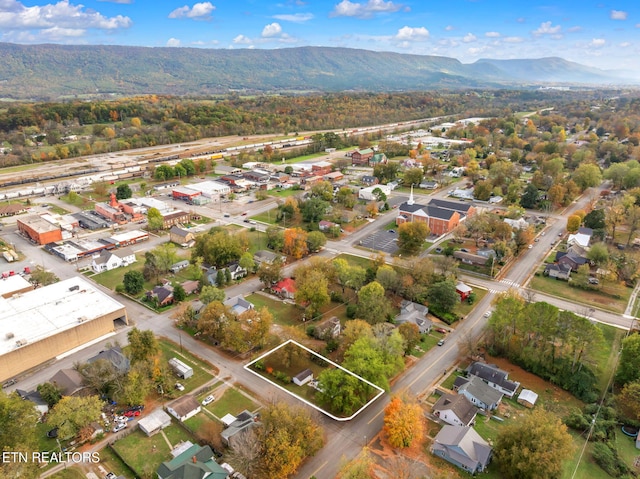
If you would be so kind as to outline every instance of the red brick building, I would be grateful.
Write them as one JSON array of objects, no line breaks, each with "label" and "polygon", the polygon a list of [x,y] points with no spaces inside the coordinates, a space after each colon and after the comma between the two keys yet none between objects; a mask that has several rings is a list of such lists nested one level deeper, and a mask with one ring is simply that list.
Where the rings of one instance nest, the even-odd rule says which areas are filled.
[{"label": "red brick building", "polygon": [[472,205],[464,203],[442,200],[433,199],[426,205],[416,204],[413,199],[413,194],[411,194],[409,201],[400,205],[398,209],[398,216],[396,220],[397,225],[407,222],[422,221],[428,224],[431,234],[439,236],[449,233],[458,226],[461,221],[475,213],[475,209]]},{"label": "red brick building", "polygon": [[373,158],[374,154],[374,150],[370,149],[366,149],[358,150],[354,151],[351,156],[352,161],[352,165],[362,165],[369,166],[369,161]]},{"label": "red brick building", "polygon": [[23,236],[27,237],[39,245],[44,245],[49,243],[61,241],[62,239],[62,231],[60,227],[49,222],[39,216],[35,215],[18,219],[17,224],[18,230]]}]

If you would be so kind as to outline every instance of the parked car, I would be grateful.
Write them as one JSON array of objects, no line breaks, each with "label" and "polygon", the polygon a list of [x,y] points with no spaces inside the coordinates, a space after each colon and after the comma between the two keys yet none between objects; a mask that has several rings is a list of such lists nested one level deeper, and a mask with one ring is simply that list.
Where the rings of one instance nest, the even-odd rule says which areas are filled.
[{"label": "parked car", "polygon": [[490,311],[486,311],[483,316],[486,318],[487,318],[492,315],[490,314],[493,313],[489,310]]},{"label": "parked car", "polygon": [[17,380],[15,379],[9,379],[2,384],[2,388],[6,388],[11,386],[17,383]]},{"label": "parked car", "polygon": [[445,344],[445,340],[443,339],[442,339],[438,341],[437,344],[439,346],[443,346]]},{"label": "parked car", "polygon": [[185,388],[181,383],[177,382],[175,385],[175,389],[179,390],[180,391],[184,391],[185,389]]},{"label": "parked car", "polygon": [[243,220],[245,223],[250,223],[250,220],[247,218]]},{"label": "parked car", "polygon": [[254,220],[250,220],[249,223],[253,225],[255,225],[258,223]]},{"label": "parked car", "polygon": [[447,334],[449,332],[446,329],[442,328],[436,328],[435,331],[443,334]]},{"label": "parked car", "polygon": [[114,433],[116,433],[126,428],[127,427],[127,423],[125,422],[120,422],[122,423],[117,423],[114,427],[112,431]]},{"label": "parked car", "polygon": [[396,231],[394,229],[390,229],[389,231],[388,229],[388,232],[394,234],[392,233],[396,233]]},{"label": "parked car", "polygon": [[128,417],[130,417],[128,418],[136,416],[134,417],[140,416],[141,412],[138,410],[129,410],[124,413],[124,416]]},{"label": "parked car", "polygon": [[589,284],[598,285],[599,283],[599,282],[598,278],[593,277],[589,277],[588,282]]},{"label": "parked car", "polygon": [[115,473],[111,472],[110,472],[105,475],[105,479],[117,479],[117,475]]},{"label": "parked car", "polygon": [[213,395],[209,395],[202,400],[202,405],[205,406],[211,403],[215,400],[215,397]]}]

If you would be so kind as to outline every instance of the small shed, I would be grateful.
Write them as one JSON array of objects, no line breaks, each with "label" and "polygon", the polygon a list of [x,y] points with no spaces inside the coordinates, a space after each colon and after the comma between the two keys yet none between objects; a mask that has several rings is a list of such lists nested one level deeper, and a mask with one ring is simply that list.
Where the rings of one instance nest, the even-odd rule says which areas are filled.
[{"label": "small shed", "polygon": [[529,408],[533,408],[538,398],[538,394],[530,390],[526,389],[522,389],[518,397],[517,402],[522,405]]},{"label": "small shed", "polygon": [[166,412],[161,409],[157,409],[138,421],[138,426],[147,436],[151,436],[163,429],[167,427],[171,424],[171,417]]},{"label": "small shed", "polygon": [[463,301],[469,297],[472,292],[473,291],[471,287],[462,282],[458,282],[456,286],[456,292],[460,295],[461,301]]},{"label": "small shed", "polygon": [[180,360],[175,357],[169,360],[169,364],[176,374],[178,376],[183,379],[189,378],[193,376],[193,369],[189,366]]},{"label": "small shed", "polygon": [[174,274],[183,269],[188,267],[190,263],[189,262],[188,260],[183,260],[173,264],[170,268],[170,269]]},{"label": "small shed", "polygon": [[309,369],[305,369],[293,377],[293,381],[296,385],[301,386],[307,383],[313,379],[313,372]]}]

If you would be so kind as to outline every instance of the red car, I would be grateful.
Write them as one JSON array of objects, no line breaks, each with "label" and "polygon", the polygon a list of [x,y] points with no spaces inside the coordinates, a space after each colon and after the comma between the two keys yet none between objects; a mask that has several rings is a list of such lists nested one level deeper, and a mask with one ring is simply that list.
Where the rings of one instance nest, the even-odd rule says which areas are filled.
[{"label": "red car", "polygon": [[436,328],[435,331],[443,334],[447,334],[449,332],[446,329],[442,328]]},{"label": "red car", "polygon": [[140,416],[140,411],[138,410],[132,411],[134,410],[129,410],[124,413],[124,416],[129,417],[134,417]]}]

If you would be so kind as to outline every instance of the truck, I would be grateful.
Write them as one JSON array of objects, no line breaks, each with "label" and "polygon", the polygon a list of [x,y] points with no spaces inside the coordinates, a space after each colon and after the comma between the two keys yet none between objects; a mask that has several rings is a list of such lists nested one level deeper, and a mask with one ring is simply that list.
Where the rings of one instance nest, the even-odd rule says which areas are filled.
[{"label": "truck", "polygon": [[13,256],[10,252],[6,251],[5,250],[2,254],[5,260],[10,263],[14,261],[14,257]]}]

